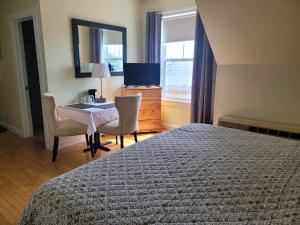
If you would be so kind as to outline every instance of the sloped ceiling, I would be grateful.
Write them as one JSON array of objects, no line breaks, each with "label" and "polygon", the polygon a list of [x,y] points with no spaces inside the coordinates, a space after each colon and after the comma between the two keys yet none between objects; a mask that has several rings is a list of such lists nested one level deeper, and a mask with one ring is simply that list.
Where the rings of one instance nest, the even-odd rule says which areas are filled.
[{"label": "sloped ceiling", "polygon": [[300,0],[196,0],[197,6],[218,64],[300,64]]}]

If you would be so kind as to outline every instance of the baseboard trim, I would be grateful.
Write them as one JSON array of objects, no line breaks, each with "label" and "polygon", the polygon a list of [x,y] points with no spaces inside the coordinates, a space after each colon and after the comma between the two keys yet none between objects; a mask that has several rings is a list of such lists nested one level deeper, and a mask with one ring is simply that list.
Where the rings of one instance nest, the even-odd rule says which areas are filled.
[{"label": "baseboard trim", "polygon": [[[81,143],[85,142],[85,136],[83,135],[77,135],[79,136],[62,137],[59,138],[59,149],[63,149],[63,148],[67,147]],[[52,151],[53,145],[53,139],[51,139],[50,143],[46,147],[47,149]]]},{"label": "baseboard trim", "polygon": [[163,128],[168,130],[177,128],[180,126],[177,125],[165,123],[162,123],[162,126]]},{"label": "baseboard trim", "polygon": [[60,149],[70,146],[85,142],[85,136],[83,135],[78,135],[80,136],[64,137],[60,138],[60,142],[59,149]]},{"label": "baseboard trim", "polygon": [[9,131],[12,133],[13,133],[19,136],[24,137],[22,129],[17,128],[13,126],[2,121],[0,121],[0,125],[4,127]]},{"label": "baseboard trim", "polygon": [[[77,135],[79,136],[65,137],[60,137],[59,145],[59,149],[61,149],[70,146],[75,145],[80,143],[85,142],[85,136],[83,135]],[[0,126],[5,127],[8,131],[24,138],[24,135],[22,129],[17,128],[2,121],[0,121]],[[45,147],[47,148],[45,149],[52,150],[53,144],[53,140],[51,140],[49,144]]]}]

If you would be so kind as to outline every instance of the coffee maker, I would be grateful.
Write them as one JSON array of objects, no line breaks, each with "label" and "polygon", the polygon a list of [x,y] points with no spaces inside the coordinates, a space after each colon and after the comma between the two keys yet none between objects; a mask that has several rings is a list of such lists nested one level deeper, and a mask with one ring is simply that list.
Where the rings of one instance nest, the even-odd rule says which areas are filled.
[{"label": "coffee maker", "polygon": [[88,91],[88,95],[92,95],[96,101],[96,97],[95,94],[97,91],[97,89],[89,89]]}]

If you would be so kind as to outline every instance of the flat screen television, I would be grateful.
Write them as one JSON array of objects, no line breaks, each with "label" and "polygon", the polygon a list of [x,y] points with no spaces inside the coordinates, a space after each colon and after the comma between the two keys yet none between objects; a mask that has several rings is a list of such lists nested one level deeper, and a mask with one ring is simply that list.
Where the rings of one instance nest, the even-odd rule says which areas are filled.
[{"label": "flat screen television", "polygon": [[128,86],[131,85],[140,85],[138,86],[145,85],[149,86],[152,85],[160,85],[160,64],[158,63],[125,63],[124,66],[124,85]]}]

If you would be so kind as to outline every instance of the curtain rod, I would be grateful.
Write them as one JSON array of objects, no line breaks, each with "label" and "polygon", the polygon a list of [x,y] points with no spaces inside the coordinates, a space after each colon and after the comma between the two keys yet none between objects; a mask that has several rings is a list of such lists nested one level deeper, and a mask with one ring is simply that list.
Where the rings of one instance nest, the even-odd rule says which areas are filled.
[{"label": "curtain rod", "polygon": [[189,11],[191,12],[185,12],[169,14],[166,15],[165,13],[162,17],[163,20],[171,20],[179,18],[185,18],[189,17],[196,16],[196,11],[191,11],[193,12]]},{"label": "curtain rod", "polygon": [[179,9],[164,11],[158,11],[158,14],[164,15],[168,14],[172,14],[181,13],[189,11],[197,11],[197,7],[191,7],[189,8]]}]

